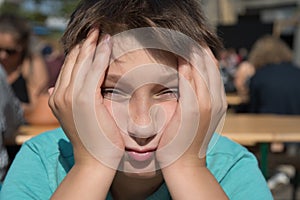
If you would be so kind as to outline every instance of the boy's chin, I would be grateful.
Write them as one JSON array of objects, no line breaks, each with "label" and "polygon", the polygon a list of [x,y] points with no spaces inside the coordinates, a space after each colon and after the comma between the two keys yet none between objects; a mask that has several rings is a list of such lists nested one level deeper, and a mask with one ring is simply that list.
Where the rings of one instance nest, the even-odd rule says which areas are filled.
[{"label": "boy's chin", "polygon": [[122,160],[122,162],[119,166],[118,172],[119,171],[120,171],[129,177],[139,178],[143,179],[144,177],[145,179],[150,178],[156,177],[157,175],[161,174],[159,167],[156,160],[154,159],[152,159],[146,162],[141,162],[129,160]]},{"label": "boy's chin", "polygon": [[156,178],[156,177],[161,175],[160,169],[159,171],[148,172],[142,173],[133,173],[123,172],[125,175],[126,176],[137,179],[149,179]]}]

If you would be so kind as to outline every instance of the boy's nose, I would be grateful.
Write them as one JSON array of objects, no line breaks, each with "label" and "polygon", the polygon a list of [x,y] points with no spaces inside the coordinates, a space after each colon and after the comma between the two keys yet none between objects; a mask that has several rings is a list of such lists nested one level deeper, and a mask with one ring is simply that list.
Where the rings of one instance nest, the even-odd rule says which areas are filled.
[{"label": "boy's nose", "polygon": [[152,136],[147,138],[140,138],[130,135],[130,137],[134,140],[135,140],[136,143],[140,146],[144,146],[151,142],[155,137],[155,135]]},{"label": "boy's nose", "polygon": [[157,131],[154,123],[151,119],[147,125],[142,125],[138,124],[130,119],[127,125],[128,126],[127,129],[129,136],[134,140],[135,140],[138,145],[142,146],[146,145],[153,139],[154,139],[157,134]]},{"label": "boy's nose", "polygon": [[147,144],[154,138],[157,133],[156,121],[153,117],[153,112],[151,112],[151,106],[153,105],[149,99],[145,96],[141,96],[138,98],[134,97],[130,102],[130,106],[129,110],[130,114],[127,125],[127,129],[129,136],[135,140],[138,144],[142,146]]}]

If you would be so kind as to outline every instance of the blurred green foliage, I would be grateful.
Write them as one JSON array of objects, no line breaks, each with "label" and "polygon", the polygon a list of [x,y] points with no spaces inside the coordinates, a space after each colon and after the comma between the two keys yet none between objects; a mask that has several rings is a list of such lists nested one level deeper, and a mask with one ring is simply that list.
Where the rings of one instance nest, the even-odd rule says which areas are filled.
[{"label": "blurred green foliage", "polygon": [[[81,0],[64,0],[63,3],[63,5],[60,10],[59,13],[60,16],[69,17],[69,16],[73,11],[76,6],[80,1]],[[37,0],[40,1],[42,0]]]},{"label": "blurred green foliage", "polygon": [[[13,1],[5,0],[0,7],[0,13],[15,13],[19,14],[23,16],[29,20],[33,21],[36,23],[41,24],[46,20],[48,16],[44,13],[43,13],[38,9],[33,11],[25,10],[21,5],[21,1]],[[54,2],[59,2],[60,7],[53,7],[54,15],[57,16],[64,17],[68,18],[80,0],[51,0]],[[33,0],[34,3],[38,6],[49,0]]]},{"label": "blurred green foliage", "polygon": [[14,3],[12,3],[4,1],[1,6],[0,9],[0,13],[21,13],[22,11],[22,10],[18,4]]}]

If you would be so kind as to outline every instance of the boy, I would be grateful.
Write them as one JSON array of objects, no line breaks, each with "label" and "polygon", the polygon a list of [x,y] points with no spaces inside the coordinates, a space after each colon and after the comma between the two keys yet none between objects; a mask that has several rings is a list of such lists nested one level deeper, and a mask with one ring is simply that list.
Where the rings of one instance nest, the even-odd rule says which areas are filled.
[{"label": "boy", "polygon": [[115,1],[102,0],[98,1],[82,1],[73,14],[67,29],[62,39],[67,57],[56,85],[51,91],[50,106],[63,127],[42,135],[26,143],[23,147],[10,170],[1,193],[2,199],[24,199],[28,198],[55,199],[206,199],[272,199],[271,195],[252,155],[240,146],[222,137],[213,134],[226,110],[224,92],[216,61],[211,51],[219,48],[219,41],[205,23],[198,1],[166,0],[162,1],[144,0]]}]

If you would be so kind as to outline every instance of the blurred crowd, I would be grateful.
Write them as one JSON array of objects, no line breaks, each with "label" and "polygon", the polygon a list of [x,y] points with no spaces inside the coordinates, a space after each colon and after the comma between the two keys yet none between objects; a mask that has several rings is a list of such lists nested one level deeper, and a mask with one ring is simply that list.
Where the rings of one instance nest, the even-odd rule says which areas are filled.
[{"label": "blurred crowd", "polygon": [[[224,50],[221,54],[220,59],[220,66],[225,86],[225,90],[229,93],[234,92],[240,97],[241,103],[233,107],[234,112],[239,113],[275,114],[280,115],[300,115],[300,67],[293,63],[293,51],[281,38],[269,35],[267,35],[258,39],[253,45],[248,55],[240,52],[242,51],[237,52],[233,49]],[[282,184],[289,184],[294,177],[295,179],[296,169],[294,165],[280,165],[276,167],[275,172],[268,180],[269,189],[274,189]],[[300,143],[271,143],[271,151],[284,154],[290,156],[295,156],[299,154],[300,150]]]},{"label": "blurred crowd", "polygon": [[0,21],[0,91],[0,129],[1,133],[0,142],[0,180],[4,177],[5,171],[9,163],[9,158],[4,144],[16,134],[16,129],[22,124],[45,125],[51,125],[58,124],[58,122],[52,113],[48,105],[48,88],[54,85],[64,60],[64,55],[60,47],[58,40],[48,38],[44,36],[36,35],[33,30],[28,21],[21,17],[14,14],[0,14]]},{"label": "blurred crowd", "polygon": [[2,14],[0,17],[0,61],[1,67],[6,71],[6,80],[11,87],[15,95],[19,100],[24,111],[24,118],[27,124],[50,124],[57,123],[51,112],[48,109],[47,103],[48,93],[47,91],[49,87],[53,86],[57,77],[64,58],[63,53],[60,49],[57,40],[46,40],[45,37],[34,34],[33,30],[29,23],[24,19],[18,16],[11,14]]},{"label": "blurred crowd", "polygon": [[240,113],[262,113],[285,114],[300,114],[300,67],[293,63],[293,51],[281,38],[269,35],[265,35],[258,39],[253,45],[249,52],[244,48],[237,50],[232,48],[226,49],[219,53],[219,59],[220,67],[225,87],[226,93],[235,93],[241,98],[241,104],[234,107],[235,112]]}]

